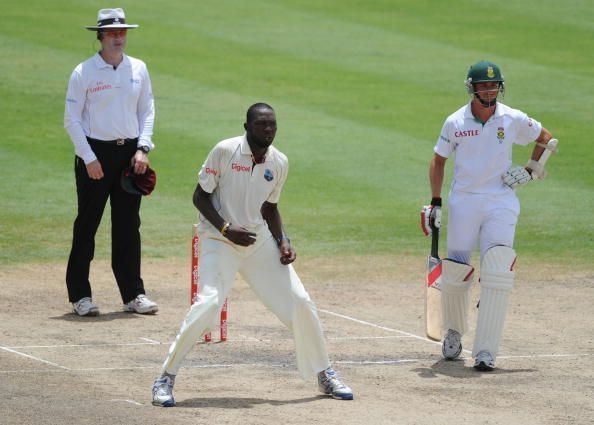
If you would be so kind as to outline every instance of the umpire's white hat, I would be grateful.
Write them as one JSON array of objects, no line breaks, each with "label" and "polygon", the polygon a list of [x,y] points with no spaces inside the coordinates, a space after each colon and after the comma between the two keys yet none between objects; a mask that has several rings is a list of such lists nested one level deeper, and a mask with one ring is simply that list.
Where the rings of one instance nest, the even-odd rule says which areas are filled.
[{"label": "umpire's white hat", "polygon": [[105,29],[121,29],[138,28],[139,25],[133,24],[126,24],[125,20],[125,16],[124,12],[122,8],[117,8],[113,9],[103,9],[99,10],[97,20],[97,25],[91,26],[86,26],[86,29],[93,31],[97,31]]}]

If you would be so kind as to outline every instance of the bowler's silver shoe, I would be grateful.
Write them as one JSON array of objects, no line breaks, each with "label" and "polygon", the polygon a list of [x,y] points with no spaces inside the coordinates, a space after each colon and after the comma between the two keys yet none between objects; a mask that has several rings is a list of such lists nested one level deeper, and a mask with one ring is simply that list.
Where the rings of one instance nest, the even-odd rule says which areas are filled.
[{"label": "bowler's silver shoe", "polygon": [[172,392],[175,380],[175,375],[164,374],[160,378],[156,379],[152,387],[152,404],[156,406],[169,407],[175,406],[175,401]]},{"label": "bowler's silver shoe", "polygon": [[443,357],[447,360],[454,360],[458,358],[462,351],[461,337],[460,333],[454,330],[449,329],[444,339],[442,346],[442,351]]},{"label": "bowler's silver shoe", "polygon": [[491,353],[485,350],[478,352],[475,361],[474,368],[480,371],[493,371],[495,368],[495,361]]},{"label": "bowler's silver shoe", "polygon": [[330,367],[318,374],[318,383],[319,389],[323,394],[332,395],[333,399],[346,400],[352,400],[354,397],[351,389],[340,381],[335,371]]}]

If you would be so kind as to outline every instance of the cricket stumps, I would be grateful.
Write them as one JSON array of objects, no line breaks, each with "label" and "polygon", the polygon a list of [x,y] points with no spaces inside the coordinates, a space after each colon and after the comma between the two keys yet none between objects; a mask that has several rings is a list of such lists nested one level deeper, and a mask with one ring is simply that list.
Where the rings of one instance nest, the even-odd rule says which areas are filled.
[{"label": "cricket stumps", "polygon": [[[199,270],[200,242],[198,232],[198,224],[193,224],[193,234],[191,246],[191,293],[190,304],[193,305],[196,301],[198,296],[200,277]],[[228,307],[228,299],[226,298],[222,307],[220,317],[220,341],[223,342],[227,340],[227,329]],[[209,332],[204,335],[204,342],[212,342],[212,334]]]}]

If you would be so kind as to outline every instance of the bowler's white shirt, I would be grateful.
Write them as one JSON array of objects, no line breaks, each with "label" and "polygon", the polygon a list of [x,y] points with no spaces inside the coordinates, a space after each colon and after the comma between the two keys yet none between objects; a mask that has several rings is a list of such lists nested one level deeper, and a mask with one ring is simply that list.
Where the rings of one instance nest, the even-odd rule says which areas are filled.
[{"label": "bowler's white shirt", "polygon": [[473,116],[470,103],[461,108],[447,118],[434,148],[435,153],[448,159],[455,151],[452,191],[488,194],[502,194],[514,191],[503,183],[502,176],[512,164],[512,150],[513,144],[526,145],[537,139],[540,134],[542,127],[541,123],[529,117],[521,111],[507,106],[498,102],[494,114],[484,125]]},{"label": "bowler's white shirt", "polygon": [[143,61],[126,55],[116,69],[111,65],[105,62],[99,53],[77,66],[71,75],[66,96],[64,126],[67,130],[75,147],[76,155],[82,158],[86,164],[97,159],[85,137],[101,140],[113,140],[121,138],[139,138],[138,146],[148,146],[151,150],[154,146],[151,140],[153,129],[155,110],[151,83],[147,68]]},{"label": "bowler's white shirt", "polygon": [[[211,199],[215,208],[225,221],[252,230],[265,223],[261,213],[261,207],[265,201],[277,204],[280,198],[281,191],[288,174],[288,160],[286,156],[273,146],[269,146],[263,164],[253,164],[251,151],[245,135],[225,140],[218,143],[209,154],[199,173],[199,184],[204,191],[212,194]],[[201,216],[200,225],[203,230],[213,230],[212,225]]]}]

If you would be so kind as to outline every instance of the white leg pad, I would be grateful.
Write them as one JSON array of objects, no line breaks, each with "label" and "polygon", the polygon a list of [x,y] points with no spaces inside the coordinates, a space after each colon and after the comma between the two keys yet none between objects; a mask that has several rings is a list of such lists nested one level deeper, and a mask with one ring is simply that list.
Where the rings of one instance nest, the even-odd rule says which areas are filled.
[{"label": "white leg pad", "polygon": [[506,315],[509,295],[514,285],[514,273],[513,268],[516,258],[516,253],[511,247],[497,246],[488,250],[483,258],[480,281],[481,289],[477,326],[472,356],[474,357],[481,351],[486,350],[495,358],[498,352]]},{"label": "white leg pad", "polygon": [[442,326],[445,333],[449,329],[458,331],[461,335],[464,334],[467,328],[467,317],[470,295],[470,291],[473,280],[473,276],[474,268],[468,264],[460,263],[447,259],[442,260],[442,276],[441,295],[442,317]]}]

